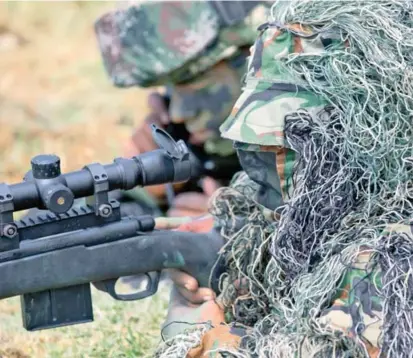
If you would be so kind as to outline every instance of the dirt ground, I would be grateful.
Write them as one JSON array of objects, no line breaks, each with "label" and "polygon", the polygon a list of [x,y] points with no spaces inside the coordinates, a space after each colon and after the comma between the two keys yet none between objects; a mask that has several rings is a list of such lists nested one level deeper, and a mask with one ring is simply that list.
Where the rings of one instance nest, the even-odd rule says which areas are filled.
[{"label": "dirt ground", "polygon": [[[85,164],[93,162],[107,163],[112,161],[114,157],[122,155],[122,145],[130,135],[133,128],[146,114],[145,91],[136,89],[118,89],[113,87],[104,71],[93,30],[93,23],[99,15],[125,3],[76,1],[68,2],[14,2],[0,2],[0,150],[2,154],[0,165],[0,182],[17,183],[30,168],[30,160],[33,155],[44,153],[54,153],[61,157],[62,172],[79,169]],[[6,358],[29,357],[143,357],[149,353],[159,337],[159,326],[166,310],[165,289],[152,299],[129,303],[117,302],[93,290],[95,322],[87,324],[41,332],[29,333],[22,328],[18,298],[0,301],[0,357]]]}]

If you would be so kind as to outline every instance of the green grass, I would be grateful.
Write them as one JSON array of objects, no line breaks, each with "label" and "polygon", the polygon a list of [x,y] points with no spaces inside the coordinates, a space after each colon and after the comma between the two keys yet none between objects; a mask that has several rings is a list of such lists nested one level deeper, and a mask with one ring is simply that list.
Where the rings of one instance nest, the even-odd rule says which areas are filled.
[{"label": "green grass", "polygon": [[0,320],[1,324],[0,343],[0,357],[30,357],[61,358],[65,357],[94,358],[110,357],[115,358],[150,357],[160,340],[160,326],[165,317],[167,305],[168,287],[163,283],[156,295],[139,301],[129,302],[123,302],[114,300],[107,295],[94,289],[92,291],[94,310],[94,322],[41,331],[31,332],[25,331],[21,324],[20,303],[18,297],[2,301],[0,307]]}]

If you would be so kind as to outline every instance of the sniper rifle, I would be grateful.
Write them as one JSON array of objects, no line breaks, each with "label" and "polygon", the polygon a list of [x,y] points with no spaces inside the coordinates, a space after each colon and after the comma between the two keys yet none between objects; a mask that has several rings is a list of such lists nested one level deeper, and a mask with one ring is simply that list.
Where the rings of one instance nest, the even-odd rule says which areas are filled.
[{"label": "sniper rifle", "polygon": [[[139,300],[153,295],[157,290],[160,273],[164,268],[179,268],[195,277],[201,286],[218,290],[217,281],[210,276],[223,240],[218,235],[156,230],[154,217],[148,216],[121,216],[119,202],[107,196],[111,190],[128,190],[134,187],[187,181],[191,176],[191,164],[188,149],[183,141],[176,142],[163,130],[153,126],[152,131],[153,138],[160,148],[129,159],[119,158],[107,166],[96,163],[87,165],[81,170],[62,174],[60,170],[60,158],[54,155],[42,155],[34,157],[31,162],[31,170],[26,175],[23,182],[10,185],[0,183],[0,299],[21,295],[23,327],[29,331],[52,328],[93,321],[93,310],[90,284],[120,301]],[[116,293],[115,286],[117,278],[145,273],[148,277],[148,285],[144,291],[127,295]],[[14,212],[32,208],[42,209],[39,214],[20,220],[14,220]],[[73,206],[75,198],[86,198],[86,203],[78,208]]]}]

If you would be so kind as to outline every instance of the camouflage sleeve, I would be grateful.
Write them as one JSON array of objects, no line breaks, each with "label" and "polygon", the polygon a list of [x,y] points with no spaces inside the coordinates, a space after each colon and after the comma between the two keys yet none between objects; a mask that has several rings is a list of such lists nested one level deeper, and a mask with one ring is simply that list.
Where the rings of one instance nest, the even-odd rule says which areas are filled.
[{"label": "camouflage sleeve", "polygon": [[[380,261],[381,253],[379,247],[383,244],[387,245],[387,242],[394,241],[396,236],[401,235],[405,236],[409,241],[413,239],[411,225],[401,224],[390,224],[384,231],[378,241],[378,246],[373,249],[364,249],[358,256],[356,261],[347,269],[342,278],[331,306],[322,314],[321,321],[329,326],[334,330],[340,330],[350,337],[363,344],[370,358],[383,357],[388,356],[383,351],[387,333],[383,330],[388,328],[388,313],[386,305],[386,286],[389,286],[389,272],[383,273]],[[403,290],[407,290],[408,284],[407,276],[402,273],[398,273],[404,287]]]},{"label": "camouflage sleeve", "polygon": [[[342,278],[335,296],[330,307],[324,311],[320,320],[324,324],[335,330],[341,331],[346,335],[358,341],[364,346],[369,358],[378,358],[380,350],[381,327],[383,323],[382,304],[379,294],[381,286],[381,272],[375,267],[371,267],[371,252],[367,250],[359,255],[356,262],[348,268]],[[242,346],[243,338],[246,334],[246,330],[233,326],[221,324],[206,332],[203,336],[200,344],[188,352],[188,358],[215,357],[220,350],[235,351]]]},{"label": "camouflage sleeve", "polygon": [[334,330],[338,330],[343,332],[350,337],[356,338],[360,338],[365,347],[368,352],[370,357],[376,357],[379,351],[379,346],[380,328],[382,324],[382,303],[379,297],[379,289],[381,282],[381,275],[377,268],[371,269],[371,254],[368,250],[359,255],[357,261],[352,266],[348,268],[343,276],[336,295],[333,300],[332,305],[322,314],[321,321]]},{"label": "camouflage sleeve", "polygon": [[188,358],[208,358],[217,357],[216,353],[220,351],[220,350],[231,351],[237,350],[241,342],[242,338],[246,333],[244,329],[228,325],[222,324],[215,327],[205,333],[200,344],[196,347],[190,350],[187,355]]}]

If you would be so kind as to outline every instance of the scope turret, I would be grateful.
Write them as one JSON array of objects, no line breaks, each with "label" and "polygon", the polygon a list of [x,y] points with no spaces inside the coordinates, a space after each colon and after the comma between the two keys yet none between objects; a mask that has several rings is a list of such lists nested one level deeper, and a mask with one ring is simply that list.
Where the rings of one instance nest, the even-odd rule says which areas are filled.
[{"label": "scope turret", "polygon": [[60,168],[60,158],[55,155],[39,155],[31,159],[31,166],[34,179],[47,179],[54,178],[58,177],[61,173]]}]

